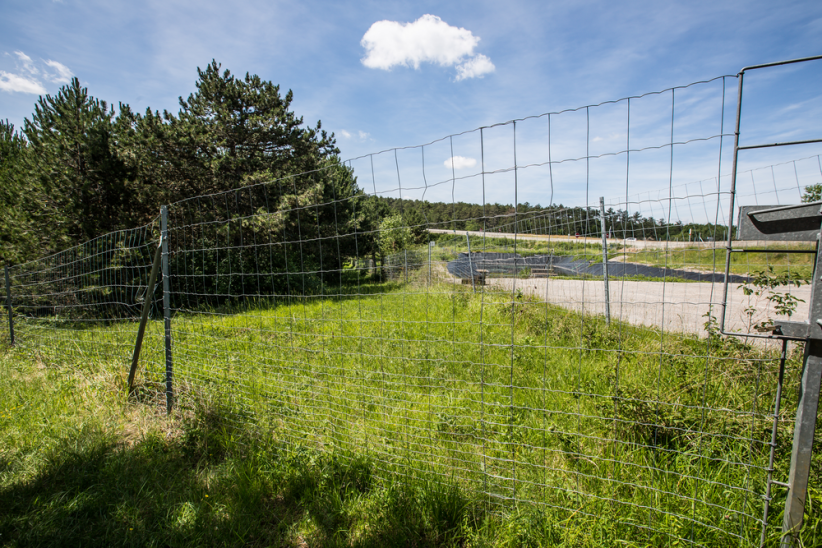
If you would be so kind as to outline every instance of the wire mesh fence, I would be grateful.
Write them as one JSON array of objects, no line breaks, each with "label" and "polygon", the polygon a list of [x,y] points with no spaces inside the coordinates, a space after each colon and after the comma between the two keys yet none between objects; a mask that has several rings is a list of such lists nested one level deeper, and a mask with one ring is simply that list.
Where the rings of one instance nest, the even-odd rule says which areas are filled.
[{"label": "wire mesh fence", "polygon": [[[380,479],[389,482],[416,475],[456,483],[481,495],[493,511],[527,503],[557,520],[605,528],[608,541],[639,540],[649,545],[759,545],[763,531],[776,540],[775,513],[768,518],[770,472],[784,473],[797,396],[788,389],[778,398],[777,387],[797,384],[800,355],[769,344],[720,337],[714,320],[723,304],[724,244],[731,226],[727,169],[728,86],[736,77],[723,77],[665,91],[486,127],[416,147],[389,150],[286,178],[168,205],[163,272],[169,291],[146,287],[161,223],[109,235],[10,271],[18,344],[41,359],[74,365],[93,359],[129,364],[141,306],[147,297],[153,305],[139,376],[141,390],[160,399],[166,389],[166,362],[173,355],[174,390],[181,405],[205,394],[222,401],[234,422],[293,446],[310,446],[370,457]],[[804,255],[765,251],[732,263],[727,317],[742,331],[784,312],[769,297],[787,292],[800,300],[792,313],[800,315],[812,264]],[[808,167],[819,155],[750,171],[751,187],[737,186],[737,203],[796,203],[822,176]],[[171,355],[163,354],[163,312],[171,319]],[[787,284],[756,285],[769,272]],[[772,464],[771,448],[783,456]]]},{"label": "wire mesh fence", "polygon": [[[82,244],[32,262],[10,267],[8,271],[11,302],[15,313],[13,323],[15,344],[44,362],[82,367],[84,363],[94,360],[118,364],[129,363],[134,347],[134,335],[144,300],[153,298],[147,287],[152,257],[159,238],[159,226],[155,223],[141,227],[107,234]],[[158,361],[157,352],[163,352],[160,346],[147,350],[146,356]]]}]

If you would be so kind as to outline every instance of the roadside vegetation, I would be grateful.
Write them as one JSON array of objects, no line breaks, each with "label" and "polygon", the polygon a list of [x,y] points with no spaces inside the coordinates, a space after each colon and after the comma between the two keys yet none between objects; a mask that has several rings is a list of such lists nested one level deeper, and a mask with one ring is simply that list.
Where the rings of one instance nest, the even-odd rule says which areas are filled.
[{"label": "roadside vegetation", "polygon": [[[733,253],[731,257],[731,274],[751,274],[771,268],[777,273],[786,273],[794,278],[802,280],[810,279],[815,259],[814,244],[810,242],[806,244],[801,243],[775,244],[755,247],[768,251],[760,252]],[[702,271],[724,271],[726,254],[724,246],[715,248],[653,249],[626,251],[626,261],[656,266],[664,266]],[[809,251],[809,253],[783,252],[784,248],[793,251]],[[735,247],[743,248],[738,241]]]}]

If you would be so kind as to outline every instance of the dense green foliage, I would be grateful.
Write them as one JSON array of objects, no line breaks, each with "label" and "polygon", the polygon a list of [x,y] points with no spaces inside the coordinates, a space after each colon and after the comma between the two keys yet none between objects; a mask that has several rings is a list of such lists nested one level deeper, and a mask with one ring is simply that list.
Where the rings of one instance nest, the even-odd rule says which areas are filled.
[{"label": "dense green foliage", "polygon": [[[302,119],[289,110],[294,96],[289,90],[283,97],[279,87],[256,76],[237,78],[214,62],[198,72],[197,90],[186,99],[181,98],[179,113],[146,111],[142,116],[121,103],[117,114],[106,102],[92,97],[76,78],[53,95],[41,96],[21,135],[6,123],[0,129],[0,176],[2,180],[0,235],[4,262],[14,263],[45,255],[114,230],[137,227],[157,217],[160,206],[200,195],[219,193],[302,173],[312,174],[280,192],[280,203],[268,205],[268,212],[335,201],[343,191],[346,197],[356,193],[353,175],[339,164],[334,137],[322,130],[319,121],[315,127],[305,127]],[[352,215],[353,201],[340,203],[338,213]]]},{"label": "dense green foliage", "polygon": [[26,165],[29,152],[25,139],[6,121],[0,121],[0,248],[3,260],[14,263],[32,257],[38,256],[51,243],[47,234],[37,230],[48,223],[50,209],[43,193],[38,191],[39,185],[26,175]]},{"label": "dense green foliage", "polygon": [[802,202],[808,203],[818,201],[822,198],[822,184],[813,184],[805,187],[804,192],[802,196]]},{"label": "dense green foliage", "polygon": [[24,131],[28,143],[27,173],[35,182],[33,186],[42,190],[43,194],[53,205],[55,213],[49,224],[56,233],[68,237],[71,241],[86,240],[123,227],[124,215],[129,210],[127,182],[135,177],[116,149],[116,136],[113,131],[114,111],[108,109],[107,103],[89,96],[86,88],[80,86],[78,79],[74,78],[71,83],[61,88],[55,96],[46,95],[38,100],[31,120],[26,120]]}]

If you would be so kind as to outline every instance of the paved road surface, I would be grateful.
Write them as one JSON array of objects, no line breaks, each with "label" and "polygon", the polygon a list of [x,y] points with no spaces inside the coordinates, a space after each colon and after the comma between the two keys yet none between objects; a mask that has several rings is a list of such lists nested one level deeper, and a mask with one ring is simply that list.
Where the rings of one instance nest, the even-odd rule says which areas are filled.
[{"label": "paved road surface", "polygon": [[[669,332],[681,332],[705,335],[705,315],[713,303],[714,316],[719,320],[723,295],[722,283],[691,283],[618,281],[609,284],[612,318]],[[515,289],[569,309],[604,315],[605,311],[603,280],[532,279],[488,278],[488,285],[510,291]],[[777,318],[775,311],[763,297],[745,296],[735,283],[729,286],[729,304],[727,314],[727,326],[734,331],[748,331],[749,319],[746,309],[751,308],[755,310],[752,320],[754,324],[767,318]],[[791,288],[791,293],[805,301],[799,305],[792,319],[806,320],[809,312],[810,287],[806,285],[798,288]]]}]

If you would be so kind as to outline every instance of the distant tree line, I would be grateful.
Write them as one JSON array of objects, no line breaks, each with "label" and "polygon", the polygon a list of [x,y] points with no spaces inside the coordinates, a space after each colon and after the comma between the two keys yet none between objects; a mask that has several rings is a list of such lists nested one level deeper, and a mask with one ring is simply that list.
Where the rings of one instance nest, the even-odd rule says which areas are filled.
[{"label": "distant tree line", "polygon": [[[512,204],[473,204],[461,202],[449,203],[383,197],[379,199],[396,215],[402,215],[404,222],[420,235],[422,227],[462,231],[480,231],[517,233],[601,236],[600,213],[598,209],[557,205],[545,206],[522,203],[515,208]],[[638,211],[632,214],[626,211],[609,208],[606,212],[606,232],[616,238],[629,238],[685,241],[712,238],[719,240],[727,238],[727,226],[709,223],[683,223],[679,221],[669,224],[663,219],[642,216]]]}]

